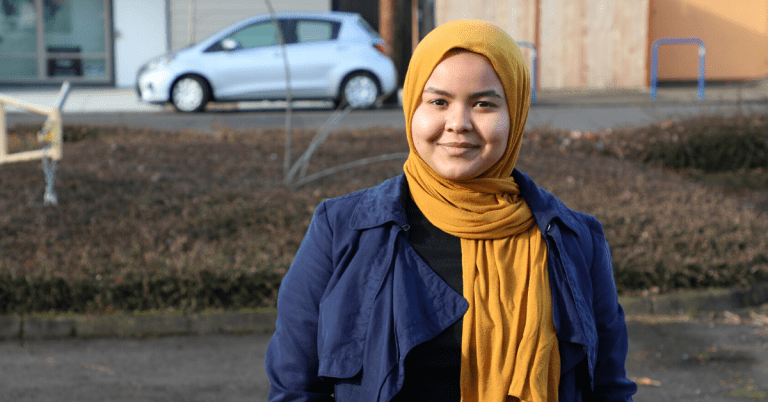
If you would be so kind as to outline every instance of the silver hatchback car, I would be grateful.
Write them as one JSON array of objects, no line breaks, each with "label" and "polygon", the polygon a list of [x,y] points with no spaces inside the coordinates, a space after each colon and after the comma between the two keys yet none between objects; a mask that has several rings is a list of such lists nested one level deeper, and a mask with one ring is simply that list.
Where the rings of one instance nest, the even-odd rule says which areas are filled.
[{"label": "silver hatchback car", "polygon": [[[149,103],[172,103],[177,110],[184,112],[201,112],[209,101],[286,100],[286,81],[284,63],[278,32],[270,15],[261,15],[243,20],[192,46],[151,60],[138,70],[136,88],[141,101]],[[284,39],[290,74],[291,97],[295,100],[332,100],[338,105],[345,102],[354,108],[371,108],[380,96],[392,94],[397,86],[397,73],[394,63],[387,55],[386,46],[381,38],[358,14],[342,12],[319,13],[276,13],[275,17]]]}]

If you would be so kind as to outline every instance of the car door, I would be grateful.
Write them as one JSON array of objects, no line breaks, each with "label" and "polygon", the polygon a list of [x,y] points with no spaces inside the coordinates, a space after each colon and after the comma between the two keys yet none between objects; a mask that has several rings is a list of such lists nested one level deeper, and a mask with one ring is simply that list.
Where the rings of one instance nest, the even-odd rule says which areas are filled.
[{"label": "car door", "polygon": [[204,67],[213,90],[214,96],[217,100],[242,100],[277,99],[285,97],[286,83],[283,62],[279,44],[279,37],[272,20],[266,20],[249,25],[230,34],[205,51],[208,57],[204,57]]},{"label": "car door", "polygon": [[340,22],[315,19],[298,19],[285,22],[285,29],[288,33],[288,37],[292,38],[294,43],[287,46],[287,51],[291,74],[291,85],[293,93],[297,98],[325,98],[335,96],[337,84],[333,77],[336,65],[340,63],[337,38],[340,26]]}]

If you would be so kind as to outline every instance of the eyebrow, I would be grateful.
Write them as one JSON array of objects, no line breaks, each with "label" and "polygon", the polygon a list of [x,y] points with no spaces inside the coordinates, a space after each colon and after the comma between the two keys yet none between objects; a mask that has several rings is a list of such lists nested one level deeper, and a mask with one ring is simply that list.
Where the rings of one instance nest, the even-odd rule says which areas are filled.
[{"label": "eyebrow", "polygon": [[[469,95],[470,99],[474,99],[486,97],[490,97],[504,99],[495,89],[489,89],[491,90],[481,91]],[[430,93],[439,95],[451,98],[455,98],[455,95],[447,91],[433,87],[426,87],[423,92],[426,93]]]}]

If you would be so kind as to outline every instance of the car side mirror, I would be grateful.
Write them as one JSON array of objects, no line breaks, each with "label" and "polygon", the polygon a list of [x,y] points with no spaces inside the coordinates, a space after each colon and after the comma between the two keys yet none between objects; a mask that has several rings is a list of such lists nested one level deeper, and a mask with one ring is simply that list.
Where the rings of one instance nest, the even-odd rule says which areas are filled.
[{"label": "car side mirror", "polygon": [[229,51],[235,50],[241,47],[240,43],[236,40],[232,38],[224,38],[226,39],[222,40],[221,45],[222,49]]}]

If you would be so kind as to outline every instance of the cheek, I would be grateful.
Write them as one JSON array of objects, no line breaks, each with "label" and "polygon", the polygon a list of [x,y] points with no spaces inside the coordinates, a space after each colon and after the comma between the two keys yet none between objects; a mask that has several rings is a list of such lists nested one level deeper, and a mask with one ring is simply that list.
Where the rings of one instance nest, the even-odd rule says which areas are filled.
[{"label": "cheek", "polygon": [[501,118],[493,124],[493,128],[491,131],[491,138],[489,138],[489,143],[491,143],[492,152],[491,153],[495,164],[504,154],[508,144],[510,127],[509,118]]},{"label": "cheek", "polygon": [[436,127],[438,126],[433,118],[426,112],[422,108],[418,108],[415,112],[412,120],[411,129],[412,138],[417,151],[421,156],[420,148],[425,148],[431,139],[436,136]]},{"label": "cheek", "polygon": [[414,134],[413,138],[414,148],[415,152],[423,159],[428,155],[428,152],[427,143],[419,138]]}]

